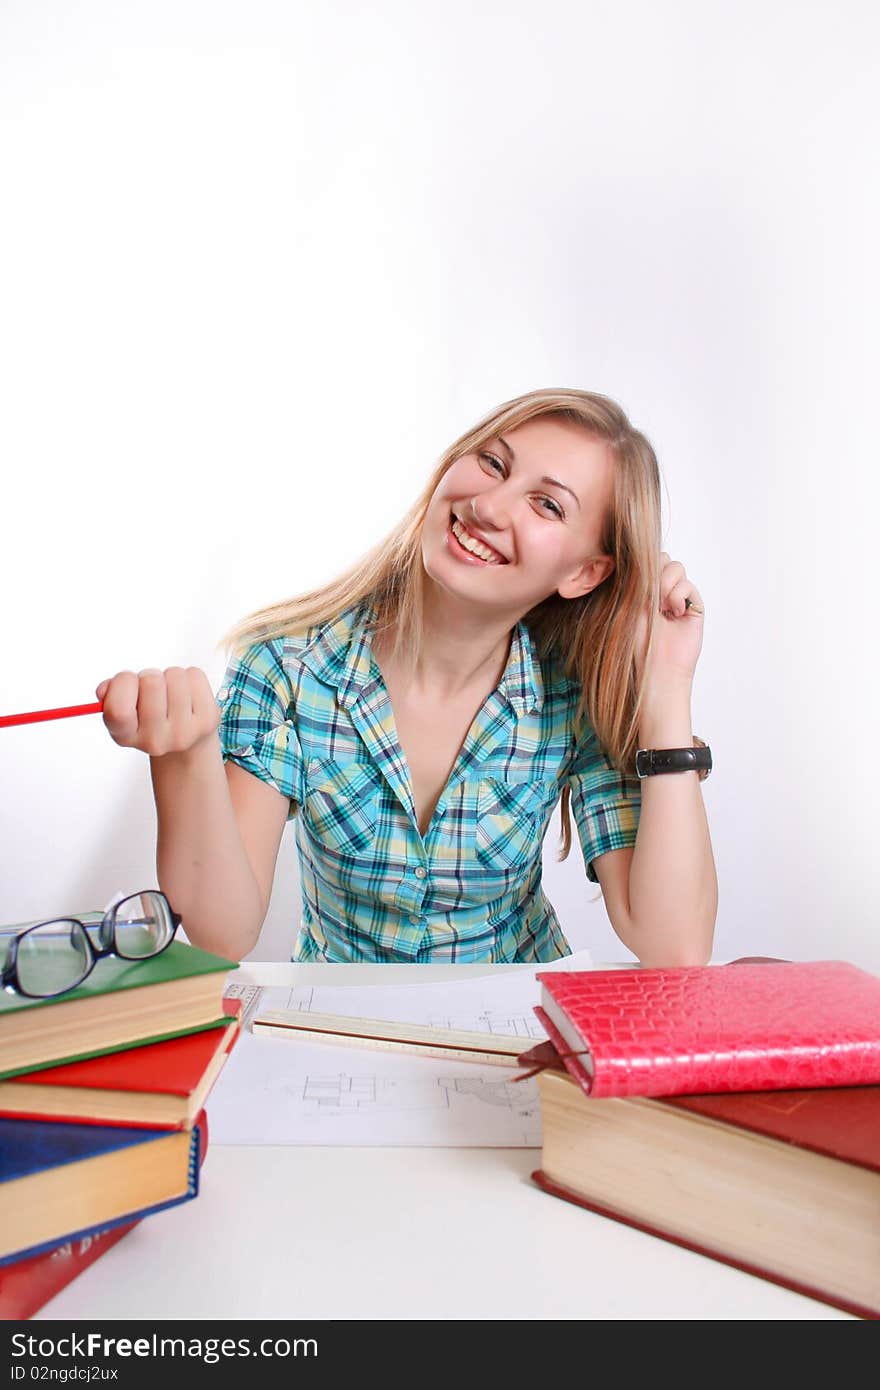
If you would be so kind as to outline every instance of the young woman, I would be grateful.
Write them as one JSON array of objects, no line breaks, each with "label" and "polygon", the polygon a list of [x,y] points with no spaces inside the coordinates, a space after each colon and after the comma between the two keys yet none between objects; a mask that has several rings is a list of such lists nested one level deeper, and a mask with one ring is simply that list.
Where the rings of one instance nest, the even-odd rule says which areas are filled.
[{"label": "young woman", "polygon": [[267,912],[282,830],[295,815],[304,911],[292,958],[340,961],[547,962],[570,951],[541,883],[543,837],[560,796],[564,858],[570,850],[573,813],[590,881],[599,883],[612,926],[626,948],[645,966],[704,964],[711,958],[718,885],[700,784],[712,763],[709,751],[691,732],[690,699],[703,625],[702,601],[682,565],[660,550],[660,483],[655,451],[615,402],[602,395],[562,388],[530,392],[495,409],[446,451],[420,498],[390,536],[340,579],[317,591],[256,613],[226,637],[232,655],[216,701],[204,672],[194,668],[121,673],[97,687],[106,726],[116,742],[148,752],[158,818],[157,875],[194,943],[238,959],[252,950]]}]

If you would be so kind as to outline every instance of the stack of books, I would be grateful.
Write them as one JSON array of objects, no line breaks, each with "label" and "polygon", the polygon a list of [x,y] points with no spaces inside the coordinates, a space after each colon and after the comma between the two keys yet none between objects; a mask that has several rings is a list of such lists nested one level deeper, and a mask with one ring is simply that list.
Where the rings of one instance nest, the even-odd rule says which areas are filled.
[{"label": "stack of books", "polygon": [[55,998],[31,999],[7,990],[0,991],[0,1319],[26,1319],[148,1215],[195,1199],[208,1141],[206,1100],[242,1027],[240,1002],[223,999],[227,975],[238,963],[174,940],[160,955],[139,961],[103,958],[81,986]]},{"label": "stack of books", "polygon": [[745,958],[722,966],[539,973],[542,1001],[535,1011],[550,1040],[520,1055],[524,1078],[537,1072],[543,1131],[541,1166],[531,1177],[545,1192],[866,1319],[880,1319],[880,978],[848,962]]}]

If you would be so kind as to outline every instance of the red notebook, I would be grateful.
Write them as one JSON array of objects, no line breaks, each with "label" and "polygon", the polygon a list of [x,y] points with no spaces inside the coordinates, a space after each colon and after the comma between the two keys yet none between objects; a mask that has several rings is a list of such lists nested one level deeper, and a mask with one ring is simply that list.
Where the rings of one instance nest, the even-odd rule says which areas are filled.
[{"label": "red notebook", "polygon": [[179,1129],[191,1126],[219,1075],[239,1035],[241,1024],[241,1000],[224,998],[223,1008],[230,1021],[224,1026],[190,1033],[165,1041],[127,1049],[0,1080],[0,1116],[68,1123]]},{"label": "red notebook", "polygon": [[739,961],[720,966],[557,972],[539,972],[543,1000],[535,1011],[570,1073],[592,1097],[656,1096],[880,1084],[880,978],[846,961]]}]

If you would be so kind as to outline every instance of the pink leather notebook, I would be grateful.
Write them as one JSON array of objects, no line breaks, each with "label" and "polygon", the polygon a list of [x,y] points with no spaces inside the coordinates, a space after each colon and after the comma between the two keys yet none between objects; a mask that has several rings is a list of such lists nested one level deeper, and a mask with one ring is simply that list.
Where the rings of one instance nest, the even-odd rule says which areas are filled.
[{"label": "pink leather notebook", "polygon": [[662,969],[638,968],[607,971],[538,972],[543,994],[536,1013],[572,1075],[591,1097],[678,1095],[833,1086],[877,1085],[880,1081],[880,978],[849,962],[833,961],[743,963]]}]

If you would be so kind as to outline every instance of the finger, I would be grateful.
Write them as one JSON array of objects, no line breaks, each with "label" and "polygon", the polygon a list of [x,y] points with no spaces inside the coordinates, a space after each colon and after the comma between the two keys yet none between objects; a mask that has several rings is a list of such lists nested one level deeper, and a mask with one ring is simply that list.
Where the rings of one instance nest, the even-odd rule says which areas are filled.
[{"label": "finger", "polygon": [[666,595],[664,606],[664,612],[667,616],[676,617],[684,616],[686,609],[685,602],[691,592],[692,586],[689,580],[685,577],[670,588]]},{"label": "finger", "polygon": [[193,710],[189,683],[186,671],[182,668],[176,667],[165,670],[165,681],[167,704],[167,719],[172,728],[173,737],[185,736],[188,732],[192,721]]},{"label": "finger", "polygon": [[95,691],[96,700],[102,701],[110,682],[108,678],[100,682]]},{"label": "finger", "polygon": [[671,560],[665,549],[660,551],[660,558],[663,562],[660,566],[660,596],[668,594],[672,586],[684,578],[684,564],[679,560]]},{"label": "finger", "polygon": [[122,744],[129,743],[137,734],[137,710],[138,678],[133,672],[125,671],[119,673],[106,684],[102,714],[105,725],[115,741]]},{"label": "finger", "polygon": [[137,704],[138,722],[138,731],[155,733],[164,726],[167,720],[167,697],[166,684],[163,672],[155,668],[148,668],[139,672],[139,687]]},{"label": "finger", "polygon": [[669,596],[676,586],[683,582],[688,582],[684,566],[679,562],[669,562],[662,572],[660,580],[660,611],[666,611]]},{"label": "finger", "polygon": [[684,568],[680,561],[674,561],[667,551],[660,551],[661,567],[661,571],[671,565],[676,565]]},{"label": "finger", "polygon": [[187,668],[193,714],[200,727],[215,728],[220,724],[220,709],[206,673],[200,668]]},{"label": "finger", "polygon": [[690,580],[686,577],[673,586],[667,596],[663,611],[674,617],[683,617],[688,610],[688,601],[702,607],[699,593]]}]

